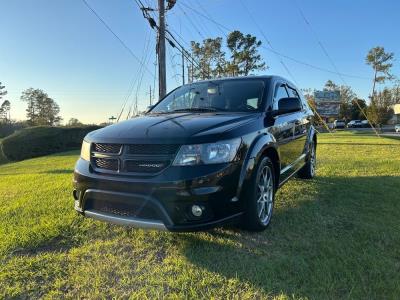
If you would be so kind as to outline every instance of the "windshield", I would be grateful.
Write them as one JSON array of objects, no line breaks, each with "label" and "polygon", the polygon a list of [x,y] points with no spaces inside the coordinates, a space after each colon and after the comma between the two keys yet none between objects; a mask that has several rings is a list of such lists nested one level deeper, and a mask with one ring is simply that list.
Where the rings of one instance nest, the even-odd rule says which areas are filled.
[{"label": "windshield", "polygon": [[183,86],[177,89],[170,94],[152,109],[150,113],[166,113],[190,111],[203,112],[217,111],[236,112],[247,112],[256,111],[260,108],[265,85],[263,80],[220,80],[216,81],[211,81],[195,83]]}]

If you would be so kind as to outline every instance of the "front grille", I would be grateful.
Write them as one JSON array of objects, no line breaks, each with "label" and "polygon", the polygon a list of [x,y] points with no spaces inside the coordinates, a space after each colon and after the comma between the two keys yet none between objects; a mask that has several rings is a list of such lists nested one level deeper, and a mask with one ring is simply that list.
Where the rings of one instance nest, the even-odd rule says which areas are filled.
[{"label": "front grille", "polygon": [[180,145],[174,144],[132,144],[124,145],[120,144],[98,143],[94,143],[92,149],[92,165],[99,173],[103,170],[119,172],[121,175],[129,173],[142,174],[149,175],[159,173],[170,165],[179,149]]},{"label": "front grille", "polygon": [[169,165],[170,161],[145,161],[129,160],[125,162],[127,172],[144,173],[156,173],[162,170]]},{"label": "front grille", "polygon": [[159,215],[155,209],[147,202],[145,200],[138,202],[128,201],[120,201],[116,202],[112,201],[108,201],[97,199],[88,199],[85,205],[85,209],[91,209],[97,211],[111,214],[124,217],[134,217],[146,219],[151,219],[156,220],[160,219]]},{"label": "front grille", "polygon": [[118,171],[119,167],[118,159],[116,159],[94,158],[94,162],[96,167],[99,168],[114,171]]},{"label": "front grille", "polygon": [[120,144],[110,144],[98,143],[94,143],[94,148],[93,148],[95,152],[101,153],[116,154],[120,153],[120,152],[122,145]]},{"label": "front grille", "polygon": [[170,155],[175,154],[180,146],[181,145],[171,144],[137,144],[133,145],[129,145],[128,148],[128,153],[134,155]]}]

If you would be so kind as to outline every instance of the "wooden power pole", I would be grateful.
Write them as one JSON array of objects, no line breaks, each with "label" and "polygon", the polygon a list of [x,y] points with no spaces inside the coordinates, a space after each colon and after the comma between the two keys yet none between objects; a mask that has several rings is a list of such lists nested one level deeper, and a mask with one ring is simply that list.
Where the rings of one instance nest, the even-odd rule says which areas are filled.
[{"label": "wooden power pole", "polygon": [[184,49],[182,49],[182,84],[185,85],[185,60],[184,53]]},{"label": "wooden power pole", "polygon": [[159,99],[162,99],[166,94],[166,56],[165,33],[165,5],[164,0],[158,0],[159,19],[158,38],[158,59],[159,81]]}]

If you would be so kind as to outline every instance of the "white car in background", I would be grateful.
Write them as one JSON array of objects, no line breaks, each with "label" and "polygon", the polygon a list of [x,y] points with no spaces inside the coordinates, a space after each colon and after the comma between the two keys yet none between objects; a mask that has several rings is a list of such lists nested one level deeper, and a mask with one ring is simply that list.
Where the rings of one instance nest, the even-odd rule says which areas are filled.
[{"label": "white car in background", "polygon": [[400,124],[396,124],[398,125],[395,125],[395,129],[396,133],[400,133]]},{"label": "white car in background", "polygon": [[334,122],[334,126],[333,126],[335,129],[340,128],[345,128],[346,126],[346,124],[344,120],[335,120]]}]

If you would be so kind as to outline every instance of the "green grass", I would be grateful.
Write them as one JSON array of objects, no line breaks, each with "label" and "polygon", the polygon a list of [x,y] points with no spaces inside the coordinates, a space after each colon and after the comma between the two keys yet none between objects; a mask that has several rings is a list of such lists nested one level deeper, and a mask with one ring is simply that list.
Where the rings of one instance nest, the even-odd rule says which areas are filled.
[{"label": "green grass", "polygon": [[71,152],[0,166],[0,298],[175,298],[251,299],[255,298],[368,299],[396,299],[400,293],[400,140],[341,132],[334,134],[320,134],[318,153],[319,160],[318,175],[313,181],[291,180],[278,192],[275,214],[271,225],[265,232],[256,234],[230,228],[218,229],[209,232],[179,234],[124,228],[82,218],[74,213],[71,195],[73,165],[79,153]]}]

